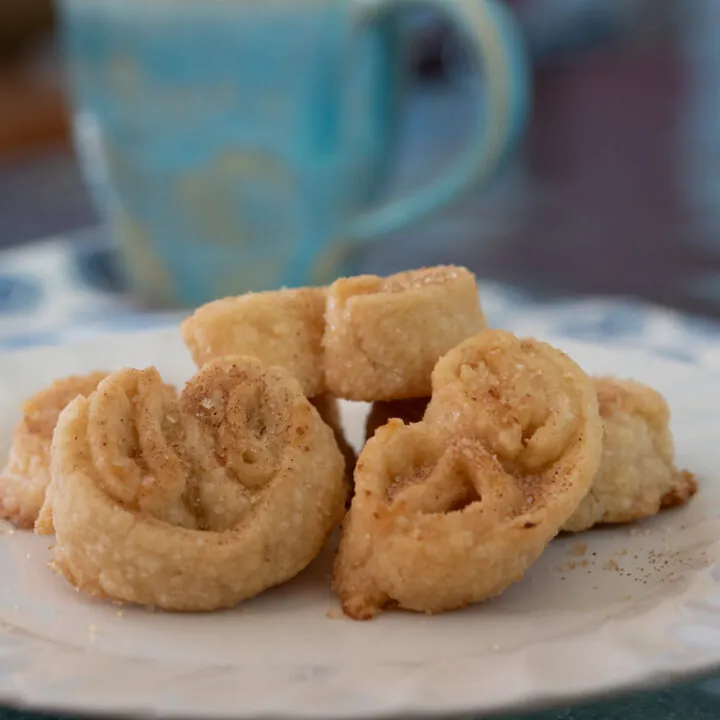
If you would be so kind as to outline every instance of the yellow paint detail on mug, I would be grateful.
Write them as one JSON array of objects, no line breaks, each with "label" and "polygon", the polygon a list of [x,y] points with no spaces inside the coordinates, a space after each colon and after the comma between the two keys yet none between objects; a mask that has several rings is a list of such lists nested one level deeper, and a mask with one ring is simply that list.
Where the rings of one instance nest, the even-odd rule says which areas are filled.
[{"label": "yellow paint detail on mug", "polygon": [[[188,221],[198,236],[216,245],[246,247],[268,242],[266,223],[262,231],[259,224],[252,223],[249,213],[263,208],[247,207],[243,213],[243,189],[256,192],[260,189],[272,196],[273,207],[282,207],[281,197],[292,205],[295,192],[290,174],[273,156],[251,151],[234,150],[213,158],[208,164],[178,178],[173,185]],[[290,237],[285,240],[273,238],[276,255],[279,247],[274,243],[280,242],[282,252],[290,250]],[[282,228],[283,218],[275,218],[276,225]],[[247,273],[254,272],[251,266]]]},{"label": "yellow paint detail on mug", "polygon": [[169,273],[163,262],[154,252],[148,231],[143,226],[139,221],[123,211],[118,211],[115,216],[114,227],[118,242],[131,275],[133,284],[145,297],[158,302],[166,302],[175,295],[172,281]]}]

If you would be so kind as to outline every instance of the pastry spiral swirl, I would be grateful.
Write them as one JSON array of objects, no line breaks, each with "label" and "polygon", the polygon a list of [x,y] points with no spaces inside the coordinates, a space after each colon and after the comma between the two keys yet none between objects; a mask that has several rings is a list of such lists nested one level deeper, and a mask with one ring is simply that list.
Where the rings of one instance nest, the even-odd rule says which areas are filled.
[{"label": "pastry spiral swirl", "polygon": [[580,504],[590,486],[600,461],[602,431],[595,388],[590,378],[569,358],[551,346],[532,340],[519,340],[509,333],[487,330],[459,345],[440,360],[433,373],[433,395],[422,422],[406,426],[396,419],[376,431],[361,454],[355,470],[355,496],[345,524],[333,580],[346,614],[366,620],[391,603],[413,611],[436,612],[454,609],[494,596],[521,577]]},{"label": "pastry spiral swirl", "polygon": [[47,498],[57,535],[53,551],[55,567],[75,586],[91,594],[173,610],[210,610],[234,605],[296,575],[317,555],[329,534],[342,518],[347,489],[344,474],[344,461],[331,431],[303,394],[297,381],[279,367],[268,368],[254,358],[237,357],[208,362],[188,383],[179,397],[166,386],[155,369],[115,371],[87,398],[78,398],[62,413],[56,429],[52,452],[53,481]]}]

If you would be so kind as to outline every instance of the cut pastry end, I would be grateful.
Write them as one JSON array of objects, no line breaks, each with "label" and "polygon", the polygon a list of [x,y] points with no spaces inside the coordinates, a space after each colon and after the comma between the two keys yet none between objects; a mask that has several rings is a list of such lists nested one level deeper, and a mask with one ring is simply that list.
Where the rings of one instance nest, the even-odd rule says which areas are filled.
[{"label": "cut pastry end", "polygon": [[474,275],[463,267],[441,266],[401,273],[390,277],[364,276],[339,279],[329,287],[323,340],[326,384],[331,393],[344,399],[365,401],[390,400],[428,396],[431,389],[430,375],[439,357],[463,340],[487,326],[481,307]]},{"label": "cut pastry end", "polygon": [[674,457],[674,444],[669,425],[670,412],[666,402],[660,393],[638,382],[605,377],[595,378],[601,416],[604,426],[603,448],[600,466],[590,491],[562,529],[569,532],[579,532],[597,525],[627,523],[657,514],[663,509],[685,504],[697,491],[697,480],[690,472],[676,469]]},{"label": "cut pastry end", "polygon": [[12,522],[18,529],[32,529],[45,499],[46,490],[50,481],[50,450],[53,433],[61,411],[77,396],[90,394],[107,373],[99,371],[84,375],[71,376],[57,380],[25,401],[22,406],[23,417],[15,429],[8,461],[4,469],[0,471],[0,517]]},{"label": "cut pastry end", "polygon": [[254,293],[218,300],[199,308],[181,324],[181,335],[198,368],[212,360],[229,356],[249,356],[257,358],[265,364],[281,366],[299,381],[307,398],[317,396],[325,392],[322,351],[326,294],[326,288],[300,288]]}]

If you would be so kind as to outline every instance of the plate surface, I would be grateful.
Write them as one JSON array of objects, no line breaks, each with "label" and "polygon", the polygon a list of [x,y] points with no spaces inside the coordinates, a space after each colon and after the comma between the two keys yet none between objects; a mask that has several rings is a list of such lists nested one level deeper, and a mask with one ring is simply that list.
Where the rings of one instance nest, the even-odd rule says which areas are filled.
[{"label": "plate surface", "polygon": [[[47,570],[49,540],[20,532],[0,534],[0,704],[15,703],[75,712],[152,713],[175,717],[365,718],[483,713],[658,681],[720,664],[720,573],[715,565],[720,550],[720,483],[715,479],[720,462],[720,382],[694,365],[675,363],[635,349],[555,341],[590,372],[633,377],[659,388],[671,404],[679,464],[698,473],[701,493],[686,507],[633,526],[556,539],[523,581],[490,603],[436,617],[388,612],[368,624],[345,620],[328,584],[332,547],[297,579],[231,611],[205,615],[174,615],[89,601]],[[80,345],[37,349],[0,356],[0,462],[4,462],[20,401],[58,376],[101,368],[156,365],[168,381],[183,382],[194,369],[174,330],[101,336]],[[355,443],[361,438],[365,407],[350,403],[343,408],[347,432]]]}]

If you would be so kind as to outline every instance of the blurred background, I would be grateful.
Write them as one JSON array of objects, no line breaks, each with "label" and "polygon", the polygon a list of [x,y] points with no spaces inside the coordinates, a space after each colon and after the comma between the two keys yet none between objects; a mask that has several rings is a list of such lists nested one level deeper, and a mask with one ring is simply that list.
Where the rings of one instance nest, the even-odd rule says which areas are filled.
[{"label": "blurred background", "polygon": [[[428,222],[364,249],[360,268],[384,273],[422,264],[453,262],[465,264],[482,277],[516,285],[540,297],[591,294],[631,295],[710,316],[720,316],[720,0],[506,0],[517,14],[533,59],[533,107],[529,126],[516,153],[494,181]],[[106,242],[81,179],[71,142],[54,14],[50,0],[0,0],[0,247],[27,245],[48,236],[81,231],[100,247]],[[408,130],[397,185],[431,172],[457,150],[464,132],[466,59],[451,31],[431,13],[419,11],[412,25],[411,51],[407,58],[413,77],[412,98],[404,119]]]}]

